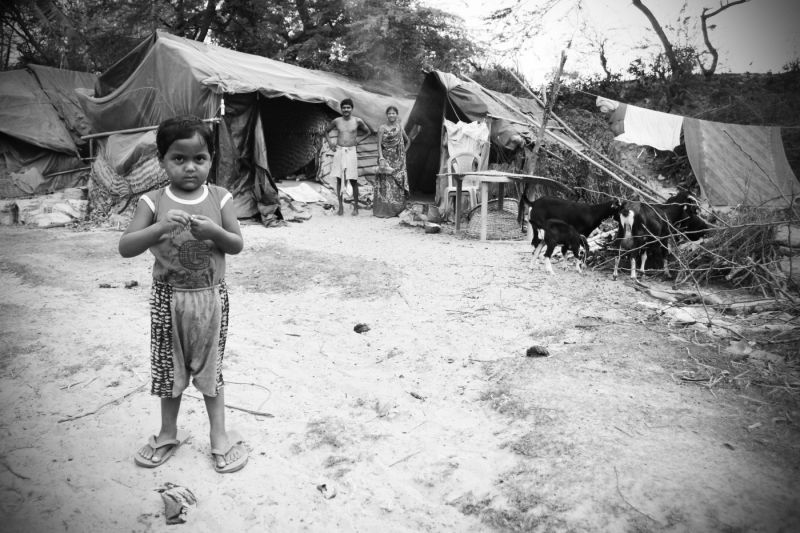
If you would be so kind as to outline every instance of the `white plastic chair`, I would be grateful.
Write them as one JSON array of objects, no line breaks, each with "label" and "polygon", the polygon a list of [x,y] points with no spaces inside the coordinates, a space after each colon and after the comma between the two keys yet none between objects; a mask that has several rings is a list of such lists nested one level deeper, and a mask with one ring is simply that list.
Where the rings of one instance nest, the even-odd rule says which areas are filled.
[{"label": "white plastic chair", "polygon": [[[481,155],[471,152],[461,152],[448,157],[447,172],[453,173],[468,172],[474,172],[480,170],[481,164]],[[477,182],[469,177],[462,178],[462,198],[466,197],[469,203],[467,209],[461,211],[464,213],[478,204],[478,189]],[[447,176],[447,185],[444,192],[444,196],[446,199],[445,212],[454,211],[456,192],[457,194],[456,179],[452,176]]]}]

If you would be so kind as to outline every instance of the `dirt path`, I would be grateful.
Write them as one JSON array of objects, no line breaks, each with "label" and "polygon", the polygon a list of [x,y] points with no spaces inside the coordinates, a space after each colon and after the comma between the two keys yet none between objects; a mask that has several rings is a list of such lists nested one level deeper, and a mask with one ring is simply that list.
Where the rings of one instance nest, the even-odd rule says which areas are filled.
[{"label": "dirt path", "polygon": [[[229,259],[231,322],[225,373],[228,404],[271,414],[272,418],[229,409],[227,422],[246,437],[252,460],[242,472],[222,477],[214,472],[209,453],[205,409],[193,388],[182,406],[182,426],[194,436],[166,465],[150,471],[133,466],[132,454],[158,426],[157,401],[148,395],[150,255],[124,260],[116,254],[118,231],[0,228],[0,398],[0,516],[4,531],[168,531],[158,487],[169,481],[192,489],[200,503],[188,516],[193,531],[434,531],[791,531],[800,527],[798,430],[775,421],[775,408],[758,390],[709,389],[674,378],[703,349],[652,320],[637,303],[646,297],[603,273],[558,270],[555,278],[528,268],[529,247],[522,243],[478,242],[401,226],[396,219],[324,216],[319,209],[309,222],[279,228],[244,225],[245,252]],[[527,358],[524,351],[533,344],[548,346],[551,358]],[[316,486],[323,484],[337,496],[326,500]],[[359,335],[352,328],[366,323],[370,330]]]}]

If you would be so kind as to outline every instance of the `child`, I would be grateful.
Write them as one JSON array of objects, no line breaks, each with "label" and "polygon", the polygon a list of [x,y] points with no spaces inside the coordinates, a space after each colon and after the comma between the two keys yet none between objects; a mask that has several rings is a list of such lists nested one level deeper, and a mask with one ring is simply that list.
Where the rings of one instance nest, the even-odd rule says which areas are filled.
[{"label": "child", "polygon": [[167,187],[141,196],[131,223],[119,241],[119,252],[124,257],[134,257],[149,249],[155,257],[151,298],[151,350],[152,394],[160,397],[161,429],[133,456],[137,465],[150,468],[159,466],[168,460],[186,438],[176,430],[182,394],[191,378],[196,388],[203,393],[210,424],[211,451],[217,473],[234,472],[244,467],[248,459],[247,451],[236,434],[225,430],[225,409],[221,369],[228,324],[228,297],[225,282],[225,254],[238,254],[244,246],[231,194],[223,188],[205,183],[211,167],[212,133],[210,128],[197,117],[183,116],[166,120],[159,125],[156,138],[159,161],[171,182]]}]

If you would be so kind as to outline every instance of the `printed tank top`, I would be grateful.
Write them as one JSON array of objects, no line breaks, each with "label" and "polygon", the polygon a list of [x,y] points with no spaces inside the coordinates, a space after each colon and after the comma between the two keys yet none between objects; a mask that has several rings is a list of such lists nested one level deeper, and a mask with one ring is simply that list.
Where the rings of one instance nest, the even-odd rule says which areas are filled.
[{"label": "printed tank top", "polygon": [[[191,233],[188,227],[176,230],[162,237],[150,250],[154,257],[153,280],[167,283],[177,288],[190,289],[211,287],[217,285],[225,276],[225,254],[210,240],[198,240]],[[202,195],[196,200],[183,200],[172,194],[168,187],[147,193],[139,200],[146,203],[153,213],[153,223],[163,220],[170,209],[180,209],[192,215],[205,215],[218,225],[222,225],[222,208],[233,196],[223,188],[212,185],[204,185]]]}]

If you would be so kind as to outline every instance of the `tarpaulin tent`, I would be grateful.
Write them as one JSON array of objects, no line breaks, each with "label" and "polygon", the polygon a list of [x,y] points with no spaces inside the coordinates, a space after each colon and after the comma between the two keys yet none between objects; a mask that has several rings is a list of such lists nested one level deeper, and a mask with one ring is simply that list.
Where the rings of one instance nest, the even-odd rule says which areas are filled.
[{"label": "tarpaulin tent", "polygon": [[[41,194],[73,186],[87,177],[79,174],[79,170],[86,167],[79,155],[80,147],[86,143],[80,137],[91,132],[89,124],[78,102],[77,88],[92,87],[97,77],[93,74],[34,65],[30,65],[24,69],[0,72],[0,197],[16,197],[34,194]],[[39,179],[35,182],[19,179],[31,175],[31,170]]]},{"label": "tarpaulin tent", "polygon": [[787,208],[797,202],[800,195],[800,184],[786,157],[781,126],[740,125],[716,122],[656,111],[598,96],[595,102],[600,111],[609,115],[608,120],[617,141],[648,146],[661,150],[672,150],[683,143],[693,171],[704,197],[711,206],[720,207],[740,206],[775,208]]},{"label": "tarpaulin tent", "polygon": [[[480,120],[487,121],[490,126],[490,142],[495,149],[513,150],[532,141],[532,129],[537,129],[543,114],[543,108],[536,100],[517,97],[487,89],[475,82],[462,80],[450,74],[434,70],[426,74],[414,105],[408,118],[406,129],[413,138],[408,155],[409,184],[412,191],[427,194],[436,192],[436,177],[441,165],[442,132],[445,119],[454,122],[472,122]],[[578,152],[582,149],[581,143],[557,131],[555,123],[551,122],[548,126],[545,140],[565,144]]]},{"label": "tarpaulin tent", "polygon": [[385,108],[392,104],[399,108],[404,117],[411,105],[407,100],[369,91],[356,82],[337,74],[310,70],[276,61],[182,38],[158,30],[100,76],[93,94],[83,94],[82,104],[96,132],[107,132],[155,126],[164,119],[180,114],[193,114],[205,119],[219,117],[216,175],[211,179],[233,192],[239,218],[257,215],[258,205],[277,205],[277,192],[272,176],[282,177],[300,169],[315,159],[319,151],[319,139],[328,121],[339,114],[339,101],[348,97],[355,101],[354,114],[362,118],[375,130],[385,119]]}]

